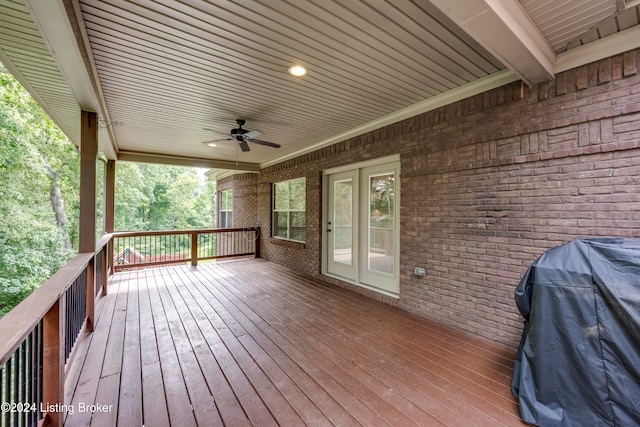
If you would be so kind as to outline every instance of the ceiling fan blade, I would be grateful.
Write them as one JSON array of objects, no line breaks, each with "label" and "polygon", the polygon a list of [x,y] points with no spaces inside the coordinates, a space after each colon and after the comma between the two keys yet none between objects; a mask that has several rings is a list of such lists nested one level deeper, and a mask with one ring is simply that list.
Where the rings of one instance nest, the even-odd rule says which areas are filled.
[{"label": "ceiling fan blade", "polygon": [[258,130],[255,130],[247,132],[242,136],[246,139],[247,139],[251,140],[264,134],[264,133]]},{"label": "ceiling fan blade", "polygon": [[203,130],[208,131],[209,131],[222,135],[229,135],[229,133],[227,132],[223,132],[210,128],[203,128]]},{"label": "ceiling fan blade", "polygon": [[205,141],[203,141],[201,142],[205,144],[212,143],[226,141],[233,140],[233,138],[220,138],[222,139],[217,139]]},{"label": "ceiling fan blade", "polygon": [[243,152],[247,152],[251,150],[250,149],[249,146],[247,142],[243,140],[238,142],[240,147]]},{"label": "ceiling fan blade", "polygon": [[267,141],[260,140],[254,139],[250,139],[249,141],[256,144],[271,147],[275,148],[279,148],[282,146],[279,144]]}]

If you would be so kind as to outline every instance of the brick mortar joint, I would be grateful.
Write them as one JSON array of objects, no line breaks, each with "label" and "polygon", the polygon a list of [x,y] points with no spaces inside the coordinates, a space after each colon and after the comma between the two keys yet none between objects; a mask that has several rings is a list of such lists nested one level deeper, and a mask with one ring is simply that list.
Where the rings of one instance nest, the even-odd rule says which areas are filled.
[{"label": "brick mortar joint", "polygon": [[[410,166],[402,172],[402,177],[416,177],[437,175],[443,173],[459,172],[494,167],[501,167],[513,165],[524,165],[541,161],[556,160],[576,157],[597,155],[606,153],[631,151],[640,149],[640,140],[635,146],[629,147],[620,147],[618,143],[604,144],[606,145],[616,145],[610,148],[606,147],[600,150],[594,151],[592,146],[581,147],[578,149],[570,151],[563,149],[541,153],[528,154],[502,158],[497,158],[489,160],[482,160],[474,162],[466,162],[463,164],[447,166],[441,166],[437,170],[427,173],[413,173],[405,171],[410,168]],[[415,156],[411,153],[407,153],[406,157],[401,157],[401,161],[410,162]],[[440,155],[442,151],[430,154],[435,154]],[[564,153],[564,155],[558,156],[554,155]]]}]

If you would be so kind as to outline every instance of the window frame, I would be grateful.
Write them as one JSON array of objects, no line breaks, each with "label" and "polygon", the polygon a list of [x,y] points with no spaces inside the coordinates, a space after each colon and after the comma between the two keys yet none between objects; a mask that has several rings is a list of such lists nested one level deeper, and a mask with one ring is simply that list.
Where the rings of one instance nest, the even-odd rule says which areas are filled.
[{"label": "window frame", "polygon": [[218,228],[233,228],[233,189],[227,189],[219,191],[219,198],[218,221]]},{"label": "window frame", "polygon": [[[271,237],[277,239],[299,243],[306,243],[306,186],[307,180],[305,176],[271,183]],[[298,201],[302,203],[302,206],[291,208],[291,194],[292,184],[302,181],[303,185],[302,194]],[[278,193],[277,188],[283,185],[287,185],[287,194],[286,198],[287,204],[287,208],[278,207],[278,203],[277,199]],[[302,232],[302,239],[296,238],[296,234],[293,230],[293,214],[303,214],[302,221],[303,225],[298,227],[297,233]],[[286,236],[282,236],[279,232],[278,221],[279,214],[286,214]]]}]

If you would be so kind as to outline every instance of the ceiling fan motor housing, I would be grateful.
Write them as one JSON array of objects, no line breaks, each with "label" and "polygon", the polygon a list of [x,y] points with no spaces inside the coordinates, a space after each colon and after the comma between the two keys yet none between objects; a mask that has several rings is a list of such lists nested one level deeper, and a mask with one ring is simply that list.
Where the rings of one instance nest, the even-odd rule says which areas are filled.
[{"label": "ceiling fan motor housing", "polygon": [[231,135],[242,135],[248,132],[246,129],[238,128],[236,129],[232,129],[231,131]]},{"label": "ceiling fan motor housing", "polygon": [[[236,140],[243,152],[251,151],[250,150],[248,143],[249,142],[274,148],[280,148],[280,144],[270,142],[256,139],[264,133],[257,130],[250,131],[242,128],[246,121],[242,119],[237,119],[238,128],[232,129],[226,139],[220,139],[220,141],[225,140]],[[208,144],[215,141],[206,141]],[[212,129],[204,129],[208,131]]]},{"label": "ceiling fan motor housing", "polygon": [[242,124],[243,126],[245,124],[245,120],[241,119],[237,119],[236,121],[239,127],[231,130],[231,135],[236,137],[237,140],[242,140],[241,136],[249,132],[247,130],[242,128]]}]

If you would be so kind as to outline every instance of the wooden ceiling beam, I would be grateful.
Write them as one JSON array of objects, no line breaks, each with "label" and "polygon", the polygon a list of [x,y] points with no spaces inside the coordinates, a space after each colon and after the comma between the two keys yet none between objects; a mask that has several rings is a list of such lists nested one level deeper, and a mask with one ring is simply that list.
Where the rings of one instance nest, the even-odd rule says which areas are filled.
[{"label": "wooden ceiling beam", "polygon": [[203,168],[211,168],[227,170],[233,170],[251,172],[256,172],[260,170],[260,165],[255,163],[200,158],[175,156],[151,153],[120,151],[118,155],[118,161],[124,161],[150,163]]}]

